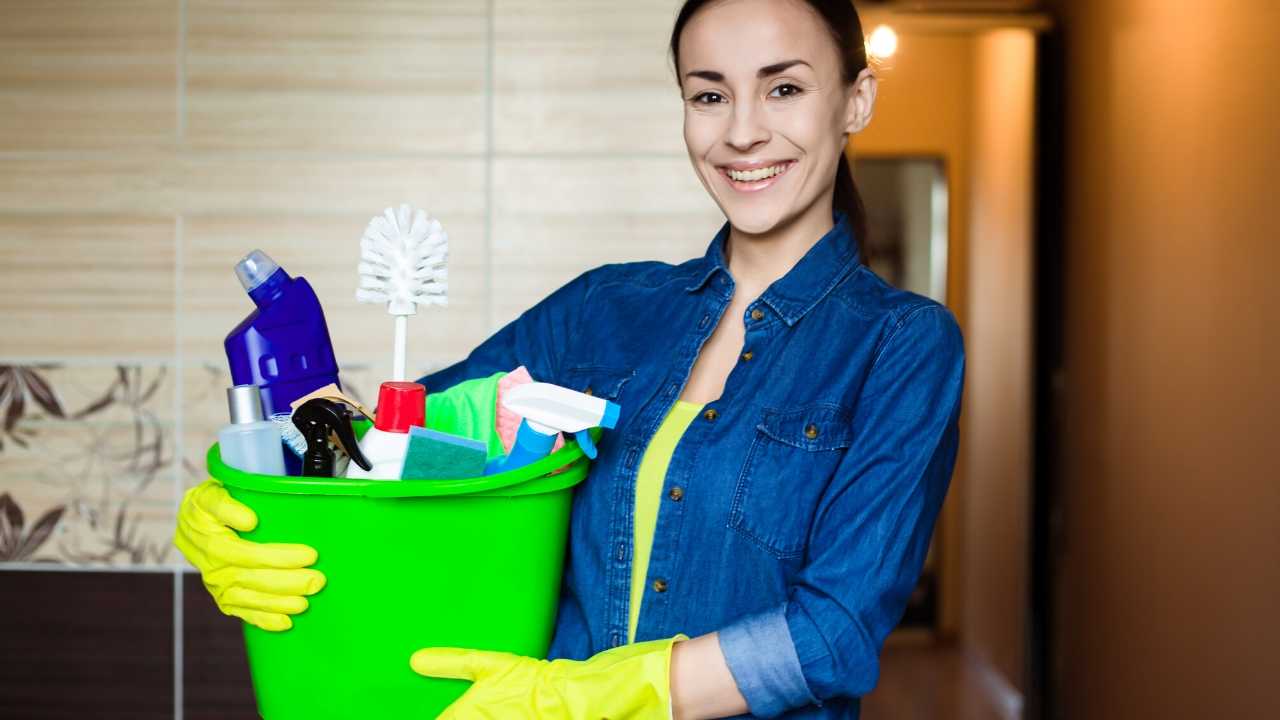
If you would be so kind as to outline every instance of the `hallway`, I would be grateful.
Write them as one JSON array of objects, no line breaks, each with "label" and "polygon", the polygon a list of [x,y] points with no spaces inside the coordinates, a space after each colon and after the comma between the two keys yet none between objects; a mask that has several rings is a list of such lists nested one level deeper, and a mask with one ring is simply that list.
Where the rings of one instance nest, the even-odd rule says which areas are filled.
[{"label": "hallway", "polygon": [[864,720],[999,720],[1003,717],[993,702],[982,672],[971,662],[967,662],[959,648],[953,645],[936,645],[927,641],[890,641],[882,656],[881,680],[874,691],[863,699],[862,711]]}]

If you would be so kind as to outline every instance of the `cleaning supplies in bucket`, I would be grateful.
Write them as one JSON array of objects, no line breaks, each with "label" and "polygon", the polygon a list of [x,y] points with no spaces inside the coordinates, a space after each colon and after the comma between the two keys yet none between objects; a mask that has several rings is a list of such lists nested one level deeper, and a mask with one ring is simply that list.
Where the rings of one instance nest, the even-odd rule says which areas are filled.
[{"label": "cleaning supplies in bucket", "polygon": [[369,470],[356,465],[349,466],[345,477],[355,479],[399,480],[409,442],[409,431],[411,427],[424,425],[426,394],[425,386],[417,383],[388,381],[381,384],[374,427],[369,430],[360,442],[360,449],[372,465]]},{"label": "cleaning supplies in bucket", "polygon": [[283,475],[285,470],[283,449],[280,432],[274,424],[265,420],[260,391],[256,385],[246,384],[228,388],[227,397],[231,422],[219,431],[219,445],[222,461],[229,466],[242,471],[263,474]]},{"label": "cleaning supplies in bucket", "polygon": [[[293,628],[275,633],[248,624],[242,628],[259,714],[272,720],[392,720],[435,717],[467,690],[467,683],[419,676],[410,669],[407,661],[417,648],[437,646],[480,648],[545,658],[555,625],[574,487],[586,478],[590,464],[575,443],[568,443],[557,457],[503,474],[446,482],[389,482],[247,475],[223,466],[214,447],[206,454],[209,472],[235,499],[251,508],[261,522],[241,536],[246,542],[302,544],[315,549],[318,557],[312,567],[327,579],[324,589],[307,598],[308,608],[292,617]],[[445,424],[438,429],[455,434],[463,428]],[[551,464],[564,471],[552,474]]]}]

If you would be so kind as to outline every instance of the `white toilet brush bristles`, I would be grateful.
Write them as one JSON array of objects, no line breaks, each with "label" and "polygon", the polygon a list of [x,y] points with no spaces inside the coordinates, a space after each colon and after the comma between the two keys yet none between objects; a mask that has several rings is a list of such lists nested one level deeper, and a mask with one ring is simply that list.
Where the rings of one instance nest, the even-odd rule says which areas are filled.
[{"label": "white toilet brush bristles", "polygon": [[403,203],[396,212],[389,208],[369,222],[361,239],[360,285],[356,292],[356,299],[361,302],[387,303],[387,312],[395,317],[395,343],[392,380],[405,381],[407,316],[415,314],[418,305],[447,305],[447,273],[448,237],[438,221],[429,216],[422,210]]}]

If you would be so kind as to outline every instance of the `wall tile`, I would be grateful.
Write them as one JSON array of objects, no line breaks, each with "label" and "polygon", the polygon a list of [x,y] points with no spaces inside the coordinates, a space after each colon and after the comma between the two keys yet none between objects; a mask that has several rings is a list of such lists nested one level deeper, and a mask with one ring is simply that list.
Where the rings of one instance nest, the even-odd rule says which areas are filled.
[{"label": "wall tile", "polygon": [[684,157],[662,158],[568,159],[553,165],[533,159],[499,159],[495,166],[494,206],[493,286],[502,290],[494,296],[495,314],[501,325],[582,271],[604,263],[656,259],[675,263],[704,254],[707,245],[724,221],[723,215],[709,198]]},{"label": "wall tile", "polygon": [[0,156],[0,213],[117,213],[154,215],[173,212],[175,197],[173,190],[174,156],[167,152],[146,150],[126,153],[103,153]]},{"label": "wall tile", "polygon": [[485,4],[468,0],[423,3],[373,2],[349,3],[315,0],[305,2],[193,0],[188,3],[186,63],[187,95],[187,139],[193,147],[274,149],[481,152],[484,148],[484,81],[487,50]]},{"label": "wall tile", "polygon": [[210,446],[217,441],[217,433],[229,420],[225,390],[231,383],[228,370],[224,361],[185,364],[182,371],[183,425],[181,439],[182,465],[181,480],[184,485],[183,490],[201,483],[208,477],[206,465],[206,454]]},{"label": "wall tile", "polygon": [[497,153],[524,153],[653,152],[683,154],[681,97],[670,63],[667,44],[679,3],[672,0],[646,0],[622,3],[604,3],[587,0],[499,0],[495,3],[494,132]]},{"label": "wall tile", "polygon": [[177,85],[178,4],[170,0],[85,0],[55,3],[42,0],[0,2],[0,98],[0,151],[24,150],[117,148],[172,144],[176,136]]},{"label": "wall tile", "polygon": [[334,215],[349,213],[360,220],[354,237],[356,244],[368,219],[388,206],[409,202],[440,218],[448,231],[457,215],[482,215],[484,211],[484,160],[474,160],[274,154],[185,152],[174,170],[173,184],[180,190],[180,208],[187,214],[241,213],[288,214],[308,212]]},{"label": "wall tile", "polygon": [[66,720],[89,717],[104,720],[171,720],[174,716],[173,575],[165,573],[40,572],[4,571],[0,578],[0,698],[0,717],[27,720]]},{"label": "wall tile", "polygon": [[5,282],[0,283],[0,336],[3,340],[3,355],[16,356],[104,355],[118,358],[172,356],[174,349],[174,220],[170,216],[27,214],[0,214],[0,266],[5,267]]},{"label": "wall tile", "polygon": [[174,524],[173,372],[164,366],[44,366],[0,366],[0,401],[6,419],[0,452],[0,504],[5,505],[0,531],[0,567],[5,562],[54,562],[105,566],[168,563],[177,554],[170,547]]}]

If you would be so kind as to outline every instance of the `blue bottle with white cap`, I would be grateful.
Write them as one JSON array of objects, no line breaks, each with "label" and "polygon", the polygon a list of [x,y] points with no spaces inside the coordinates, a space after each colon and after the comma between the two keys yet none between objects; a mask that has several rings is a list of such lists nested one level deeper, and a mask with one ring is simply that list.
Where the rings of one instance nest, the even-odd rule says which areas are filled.
[{"label": "blue bottle with white cap", "polygon": [[260,388],[263,406],[267,416],[290,412],[290,405],[294,400],[330,383],[338,384],[338,368],[323,311],[315,292],[304,277],[292,277],[263,251],[254,250],[242,259],[235,268],[236,276],[257,307],[225,338],[224,345],[234,385],[253,384]]}]

